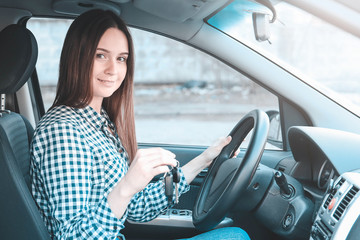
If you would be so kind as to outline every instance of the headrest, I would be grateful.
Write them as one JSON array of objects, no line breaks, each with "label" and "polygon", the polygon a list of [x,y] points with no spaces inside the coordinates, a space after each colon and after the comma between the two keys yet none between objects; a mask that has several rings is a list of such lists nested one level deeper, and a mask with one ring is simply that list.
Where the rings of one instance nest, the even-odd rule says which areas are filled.
[{"label": "headrest", "polygon": [[13,93],[22,87],[32,74],[34,70],[38,54],[38,49],[35,37],[29,30],[22,26],[13,24],[6,27],[0,33],[0,93]]}]

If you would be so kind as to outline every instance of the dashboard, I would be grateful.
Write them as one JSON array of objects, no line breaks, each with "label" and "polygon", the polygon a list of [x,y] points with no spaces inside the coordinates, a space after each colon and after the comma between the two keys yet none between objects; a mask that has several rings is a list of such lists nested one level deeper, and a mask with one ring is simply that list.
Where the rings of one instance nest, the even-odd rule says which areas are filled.
[{"label": "dashboard", "polygon": [[[355,170],[360,168],[360,146],[360,135],[328,129],[312,127],[291,127],[288,133],[292,155],[287,153],[282,160],[275,166],[269,166],[260,163],[243,199],[238,199],[239,204],[234,209],[240,212],[244,209],[250,209],[258,221],[282,239],[341,240],[345,239],[350,240],[360,239],[360,171]],[[194,229],[192,221],[191,212],[187,210],[171,209],[150,222],[140,224],[158,228],[162,231],[167,227],[177,226],[182,231]],[[288,194],[283,190],[274,178],[280,172],[286,176],[287,185],[292,189]],[[223,226],[232,226],[232,219],[226,218],[219,224]],[[135,232],[138,225],[132,222]]]},{"label": "dashboard", "polygon": [[358,160],[360,156],[360,136],[352,133],[329,129],[312,127],[292,127],[288,133],[290,146],[292,151],[295,163],[288,174],[299,180],[303,185],[305,189],[309,189],[310,195],[317,195],[319,203],[315,209],[316,214],[311,229],[310,240],[330,240],[343,239],[352,240],[359,239],[360,233],[360,164]]},{"label": "dashboard", "polygon": [[319,240],[342,239],[352,240],[359,239],[360,233],[360,195],[359,191],[360,187],[360,172],[347,172],[338,177],[332,187],[331,185],[320,207],[311,230],[310,240]]}]

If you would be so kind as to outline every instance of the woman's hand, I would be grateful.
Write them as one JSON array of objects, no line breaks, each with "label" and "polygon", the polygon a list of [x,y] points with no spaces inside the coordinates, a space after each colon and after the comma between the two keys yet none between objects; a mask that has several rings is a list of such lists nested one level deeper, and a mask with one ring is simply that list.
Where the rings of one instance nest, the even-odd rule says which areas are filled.
[{"label": "woman's hand", "polygon": [[148,183],[152,180],[154,176],[170,171],[168,166],[177,166],[177,162],[175,154],[167,150],[160,148],[149,148],[147,149],[142,149],[138,150],[130,166],[128,171],[124,177],[121,181],[126,182],[124,192],[133,195],[138,192],[145,188]]},{"label": "woman's hand", "polygon": [[[231,142],[231,136],[227,136],[219,139],[211,146],[204,151],[200,156],[203,155],[204,162],[204,166],[203,168],[210,166],[210,165],[214,159],[218,156],[223,148]],[[235,155],[237,155],[236,153]]]},{"label": "woman's hand", "polygon": [[126,174],[108,195],[108,202],[111,208],[115,215],[119,218],[123,215],[129,202],[134,195],[138,192],[144,189],[148,183],[152,180],[154,176],[170,171],[169,170],[168,166],[173,166],[174,168],[177,164],[177,160],[175,159],[175,155],[171,152],[161,148],[150,148],[146,149],[142,149],[138,150]]},{"label": "woman's hand", "polygon": [[[184,173],[185,178],[188,184],[190,184],[193,180],[201,171],[202,170],[210,165],[214,159],[218,156],[223,148],[228,144],[229,144],[231,140],[231,136],[221,138],[208,148],[201,154],[182,167],[182,169]],[[237,155],[238,151],[235,153],[235,157]]]}]

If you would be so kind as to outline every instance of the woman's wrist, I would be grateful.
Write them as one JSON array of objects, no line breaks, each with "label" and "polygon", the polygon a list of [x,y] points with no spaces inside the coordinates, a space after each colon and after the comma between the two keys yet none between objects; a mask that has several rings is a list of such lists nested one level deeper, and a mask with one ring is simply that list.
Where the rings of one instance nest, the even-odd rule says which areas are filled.
[{"label": "woman's wrist", "polygon": [[123,215],[124,214],[129,203],[134,194],[130,191],[130,189],[126,183],[123,178],[114,188],[109,194],[107,198],[108,203],[115,216],[120,219]]},{"label": "woman's wrist", "polygon": [[198,156],[182,167],[187,183],[190,184],[197,175],[205,168],[209,166],[210,166],[211,162],[217,157],[223,148],[225,146],[231,141],[231,137],[227,135],[227,137],[219,139],[216,143],[208,148],[202,153]]},{"label": "woman's wrist", "polygon": [[208,166],[208,162],[206,158],[203,154],[201,154],[195,158],[182,167],[183,172],[186,180],[189,185],[193,180],[202,170]]},{"label": "woman's wrist", "polygon": [[134,192],[134,191],[131,184],[127,182],[126,174],[120,181],[117,185],[116,187],[117,193],[116,193],[120,198],[125,199],[130,199],[134,196],[136,192]]}]

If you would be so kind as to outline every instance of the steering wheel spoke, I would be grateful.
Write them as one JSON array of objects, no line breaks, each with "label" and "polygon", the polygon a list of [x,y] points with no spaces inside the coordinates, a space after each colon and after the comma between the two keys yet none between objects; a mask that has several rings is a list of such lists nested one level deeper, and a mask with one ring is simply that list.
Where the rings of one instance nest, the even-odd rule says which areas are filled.
[{"label": "steering wheel spoke", "polygon": [[220,167],[217,171],[207,197],[206,200],[204,207],[204,211],[207,212],[212,206],[212,205],[216,199],[219,199],[236,172],[236,170],[239,166],[241,159],[233,158],[223,162]]}]

